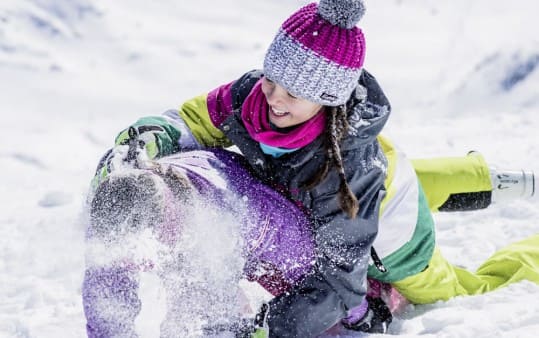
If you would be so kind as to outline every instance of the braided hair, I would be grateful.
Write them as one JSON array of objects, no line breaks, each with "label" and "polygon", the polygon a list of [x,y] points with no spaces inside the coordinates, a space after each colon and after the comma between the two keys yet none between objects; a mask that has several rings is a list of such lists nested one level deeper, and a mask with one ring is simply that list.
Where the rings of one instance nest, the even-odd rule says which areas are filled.
[{"label": "braided hair", "polygon": [[326,106],[325,111],[327,115],[327,124],[325,130],[324,146],[326,153],[326,159],[320,171],[306,184],[307,188],[312,188],[323,180],[327,175],[331,167],[335,167],[340,178],[339,193],[339,202],[341,209],[347,213],[350,218],[355,218],[359,210],[359,206],[357,198],[350,188],[347,182],[341,153],[340,144],[347,132],[349,127],[345,105],[335,106]]}]

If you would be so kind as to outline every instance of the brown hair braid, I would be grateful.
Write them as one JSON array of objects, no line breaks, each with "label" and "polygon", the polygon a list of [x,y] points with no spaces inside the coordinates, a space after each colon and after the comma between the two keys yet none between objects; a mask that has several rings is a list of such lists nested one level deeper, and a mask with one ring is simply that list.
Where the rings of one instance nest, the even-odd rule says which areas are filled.
[{"label": "brown hair braid", "polygon": [[346,109],[344,105],[334,107],[325,107],[325,112],[327,115],[324,144],[326,152],[326,159],[319,173],[306,183],[306,188],[312,188],[320,182],[326,177],[329,170],[332,165],[336,168],[340,179],[339,194],[339,202],[341,209],[347,213],[350,218],[355,218],[359,210],[359,206],[356,196],[351,190],[346,180],[345,172],[341,154],[340,145],[342,139],[346,134],[349,127],[347,119]]}]

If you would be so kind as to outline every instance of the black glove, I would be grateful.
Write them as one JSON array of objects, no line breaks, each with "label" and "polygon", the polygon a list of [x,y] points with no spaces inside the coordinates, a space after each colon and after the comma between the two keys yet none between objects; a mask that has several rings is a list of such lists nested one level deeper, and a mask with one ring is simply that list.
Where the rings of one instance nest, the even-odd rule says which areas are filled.
[{"label": "black glove", "polygon": [[357,322],[352,324],[346,323],[343,322],[343,326],[348,329],[351,330],[369,333],[386,333],[388,329],[389,325],[392,321],[392,315],[389,309],[385,303],[381,298],[373,298],[367,297],[368,305],[368,309],[364,317]]}]

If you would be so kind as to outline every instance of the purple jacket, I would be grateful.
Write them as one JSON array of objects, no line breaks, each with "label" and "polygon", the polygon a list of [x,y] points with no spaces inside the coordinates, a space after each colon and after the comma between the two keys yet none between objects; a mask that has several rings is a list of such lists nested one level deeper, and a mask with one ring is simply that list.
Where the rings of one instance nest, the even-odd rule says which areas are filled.
[{"label": "purple jacket", "polygon": [[[239,204],[248,203],[245,209],[248,213],[241,216],[245,260],[244,274],[245,278],[259,283],[275,296],[289,290],[312,271],[315,258],[314,243],[308,218],[291,202],[273,189],[265,185],[253,177],[240,155],[224,150],[215,149],[179,153],[160,159],[159,163],[171,166],[175,172],[185,175],[205,201],[217,208],[232,210]],[[108,266],[87,268],[83,286],[83,300],[87,323],[88,337],[135,336],[134,321],[141,308],[137,293],[138,288],[137,273],[142,269],[151,268],[151,261],[143,267],[123,261]],[[157,226],[158,236],[165,243],[176,236],[172,228]],[[102,304],[114,304],[115,308],[122,309],[113,316],[102,309]],[[89,239],[99,238],[99,231],[91,228],[96,224],[90,222],[88,232]],[[180,219],[182,215],[174,215],[173,219]],[[181,226],[176,230],[181,232]]]}]

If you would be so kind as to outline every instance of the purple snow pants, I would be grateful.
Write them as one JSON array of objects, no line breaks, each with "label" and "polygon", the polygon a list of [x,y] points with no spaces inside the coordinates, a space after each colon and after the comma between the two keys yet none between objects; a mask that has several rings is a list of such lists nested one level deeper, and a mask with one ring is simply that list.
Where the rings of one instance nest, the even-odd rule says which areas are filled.
[{"label": "purple snow pants", "polygon": [[[158,160],[159,163],[169,166],[188,179],[198,192],[216,208],[234,208],[241,203],[248,206],[242,211],[247,213],[243,219],[248,220],[247,229],[243,234],[246,238],[244,277],[252,281],[256,281],[272,294],[277,295],[289,289],[298,282],[311,270],[315,260],[314,242],[308,218],[296,205],[270,187],[265,185],[252,176],[242,156],[228,151],[218,149],[180,153]],[[87,265],[82,289],[84,309],[87,320],[87,331],[89,337],[106,337],[113,336],[132,337],[136,336],[133,323],[141,308],[141,304],[137,295],[138,285],[135,275],[139,267],[124,263],[105,266]],[[94,224],[88,224],[88,241],[95,239]],[[109,305],[105,314],[102,307],[104,301],[108,304],[116,304],[112,310]],[[163,238],[164,243],[174,237]]]}]

